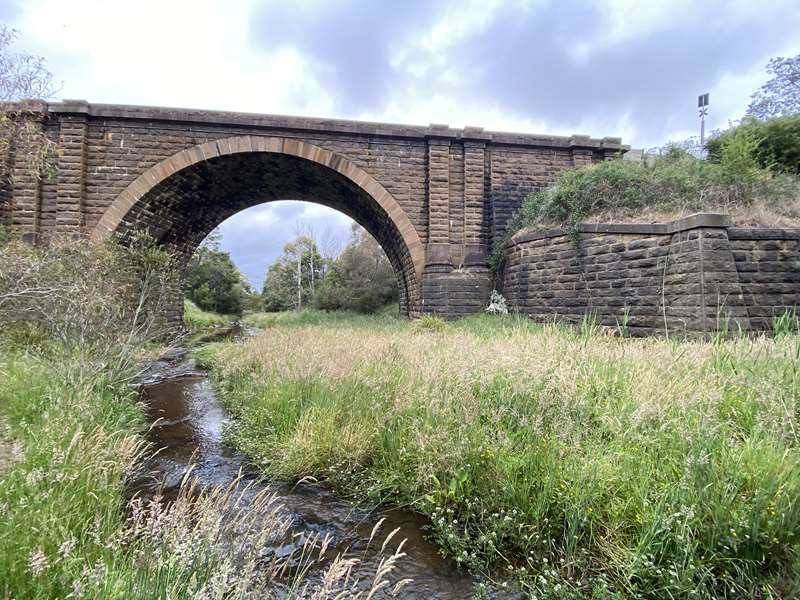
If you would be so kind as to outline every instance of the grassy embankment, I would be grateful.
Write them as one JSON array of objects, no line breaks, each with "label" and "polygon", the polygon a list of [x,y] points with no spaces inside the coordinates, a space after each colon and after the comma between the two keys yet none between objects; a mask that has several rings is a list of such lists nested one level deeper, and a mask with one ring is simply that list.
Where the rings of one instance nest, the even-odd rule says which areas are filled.
[{"label": "grassy embankment", "polygon": [[204,311],[190,300],[184,299],[184,322],[190,335],[190,344],[213,340],[216,336],[224,334],[225,331],[230,329],[241,317],[234,315],[227,315]]},{"label": "grassy embankment", "polygon": [[793,597],[800,593],[800,455],[798,433],[800,345],[796,336],[702,342],[626,339],[535,324],[515,318],[476,317],[441,326],[378,319],[304,314],[271,319],[269,331],[240,345],[222,344],[204,349],[200,358],[212,367],[225,403],[237,418],[230,438],[270,475],[288,480],[311,476],[366,502],[405,505],[431,517],[431,534],[446,553],[473,570],[513,575],[540,597],[654,598]]},{"label": "grassy embankment", "polygon": [[[150,298],[158,308],[170,286],[159,283],[153,270],[144,271],[129,259],[159,257],[161,252],[94,245],[81,240],[65,240],[58,245],[36,248],[17,242],[0,243],[0,482],[0,599],[98,598],[113,599],[273,597],[329,598],[353,586],[350,557],[325,557],[326,541],[312,535],[293,555],[266,560],[262,549],[291,534],[291,520],[280,512],[268,489],[242,504],[237,489],[194,490],[189,472],[177,500],[166,505],[161,498],[130,498],[130,478],[141,475],[142,458],[154,450],[145,444],[145,417],[136,391],[129,386],[139,366],[156,352],[151,336],[160,330],[145,329],[139,298]],[[385,585],[399,556],[387,548],[385,568],[373,581],[364,582],[361,589]],[[313,568],[325,579],[320,588],[306,592],[308,570],[319,559],[324,563]],[[152,322],[159,322],[157,309]]]},{"label": "grassy embankment", "polygon": [[[788,144],[794,154],[795,170],[782,168],[773,161],[760,160],[759,145],[766,142],[762,135],[749,126],[732,130],[715,142],[711,160],[700,160],[675,147],[662,155],[651,155],[639,162],[614,160],[560,173],[553,185],[528,196],[508,224],[503,239],[495,240],[491,262],[497,268],[502,266],[506,244],[515,233],[524,229],[542,230],[560,226],[570,230],[579,222],[666,222],[698,212],[727,213],[736,224],[746,226],[773,225],[795,227],[800,221],[800,177],[796,168],[797,142]],[[794,129],[800,127],[800,118],[792,116]],[[787,135],[782,139],[789,140],[797,136]]]}]

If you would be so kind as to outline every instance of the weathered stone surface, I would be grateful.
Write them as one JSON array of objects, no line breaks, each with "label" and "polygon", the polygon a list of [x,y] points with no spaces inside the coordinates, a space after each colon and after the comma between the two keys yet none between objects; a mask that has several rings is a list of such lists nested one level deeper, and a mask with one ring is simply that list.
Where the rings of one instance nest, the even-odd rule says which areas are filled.
[{"label": "weathered stone surface", "polygon": [[479,128],[451,129],[447,125],[423,127],[238,113],[97,104],[71,100],[44,106],[34,126],[59,145],[60,153],[55,177],[43,181],[25,174],[25,166],[11,147],[0,159],[14,175],[14,186],[0,186],[0,223],[13,225],[33,239],[59,232],[82,234],[97,239],[143,229],[188,257],[203,237],[228,216],[260,202],[281,199],[308,200],[336,208],[358,221],[381,243],[398,275],[403,309],[409,314],[428,312],[450,316],[483,309],[488,298],[487,249],[528,193],[549,185],[560,171],[617,156],[625,149],[616,138],[563,137],[486,132]]},{"label": "weathered stone surface", "polygon": [[716,331],[765,330],[770,328],[775,317],[800,305],[800,229],[734,228],[725,216],[698,214],[668,224],[583,224],[578,227],[580,235],[577,241],[563,231],[521,232],[513,237],[502,276],[503,290],[514,309],[538,319],[575,322],[592,313],[606,326],[619,326],[625,322],[632,335],[670,334],[703,335]]}]

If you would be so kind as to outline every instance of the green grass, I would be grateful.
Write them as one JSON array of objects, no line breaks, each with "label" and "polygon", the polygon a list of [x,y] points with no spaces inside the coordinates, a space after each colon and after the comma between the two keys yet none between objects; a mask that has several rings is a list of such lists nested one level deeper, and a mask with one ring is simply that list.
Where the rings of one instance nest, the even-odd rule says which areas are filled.
[{"label": "green grass", "polygon": [[190,300],[184,298],[184,322],[190,334],[189,345],[193,346],[214,341],[227,337],[236,332],[235,325],[241,321],[241,317],[236,315],[226,315],[204,311]]},{"label": "green grass", "polygon": [[[150,451],[140,433],[145,425],[142,411],[124,377],[82,376],[76,362],[63,356],[57,361],[3,345],[0,358],[0,599],[96,598],[105,600],[219,598],[307,598],[308,574],[326,579],[328,597],[346,598],[354,582],[348,578],[349,555],[331,560],[323,556],[329,540],[320,535],[311,535],[290,554],[268,562],[263,559],[263,549],[292,536],[292,519],[283,512],[270,487],[248,496],[243,504],[238,480],[228,488],[197,490],[188,476],[175,501],[131,499],[127,486]],[[385,551],[382,571],[358,584],[364,595],[388,584],[396,563],[403,558],[393,546]]]},{"label": "green grass", "polygon": [[[0,599],[101,598],[105,600],[275,597],[279,588],[281,598],[309,597],[303,592],[309,572],[325,580],[326,590],[320,597],[344,597],[351,585],[348,555],[327,561],[323,555],[329,541],[323,534],[307,536],[295,551],[265,561],[264,549],[292,536],[292,519],[279,509],[271,489],[253,490],[240,477],[227,488],[197,489],[189,468],[175,498],[132,496],[131,483],[143,477],[144,458],[152,452],[143,435],[147,423],[132,384],[139,367],[156,356],[154,341],[168,332],[162,319],[145,317],[164,314],[160,304],[171,296],[170,258],[146,246],[140,262],[129,248],[91,244],[85,240],[58,241],[36,249],[24,243],[0,245],[0,297],[4,297],[0,319]],[[381,571],[365,578],[361,590],[386,586],[400,554],[394,545],[382,555]],[[196,311],[190,304],[187,317],[199,326],[228,324],[227,318]],[[53,290],[46,297],[29,290]]]},{"label": "green grass", "polygon": [[[92,592],[108,591],[110,597],[122,597],[112,592],[130,565],[121,565],[114,551],[105,544],[124,527],[124,482],[143,448],[142,439],[135,433],[143,427],[142,416],[129,391],[123,385],[101,380],[91,387],[77,380],[75,370],[6,347],[0,355],[0,418],[5,424],[4,440],[7,462],[0,469],[0,557],[0,596],[10,598],[47,598],[64,597],[73,590],[73,582],[87,580],[84,569],[92,570],[101,565],[108,582],[93,587]],[[32,572],[30,561],[40,551],[49,565],[38,575]]]},{"label": "green grass", "polygon": [[626,339],[551,325],[535,325],[524,319],[481,316],[429,327],[401,321],[388,328],[349,316],[318,316],[274,321],[269,331],[241,345],[223,344],[207,349],[201,359],[212,368],[224,401],[236,418],[229,438],[270,475],[288,480],[311,476],[367,504],[389,503],[412,508],[431,518],[430,534],[447,554],[474,571],[519,578],[530,593],[549,598],[789,598],[800,594],[800,461],[797,414],[800,409],[800,344],[796,336],[704,342]]},{"label": "green grass", "polygon": [[215,327],[221,327],[228,326],[233,322],[239,320],[239,317],[234,315],[225,315],[204,311],[190,300],[184,298],[184,321],[191,332],[195,333],[202,332]]}]

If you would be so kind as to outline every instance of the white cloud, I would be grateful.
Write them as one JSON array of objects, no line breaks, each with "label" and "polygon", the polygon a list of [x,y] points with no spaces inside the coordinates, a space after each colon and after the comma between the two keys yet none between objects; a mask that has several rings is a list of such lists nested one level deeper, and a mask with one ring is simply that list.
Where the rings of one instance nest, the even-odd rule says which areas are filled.
[{"label": "white cloud", "polygon": [[67,3],[60,0],[27,1],[15,25],[23,32],[25,47],[47,57],[53,71],[64,81],[61,97],[86,99],[93,102],[144,104],[261,112],[304,114],[325,114],[331,105],[328,95],[310,78],[298,75],[310,70],[306,59],[295,50],[287,48],[268,54],[249,46],[249,15],[256,2],[207,0],[177,1],[141,0],[134,4],[120,1],[98,2],[79,0]]}]

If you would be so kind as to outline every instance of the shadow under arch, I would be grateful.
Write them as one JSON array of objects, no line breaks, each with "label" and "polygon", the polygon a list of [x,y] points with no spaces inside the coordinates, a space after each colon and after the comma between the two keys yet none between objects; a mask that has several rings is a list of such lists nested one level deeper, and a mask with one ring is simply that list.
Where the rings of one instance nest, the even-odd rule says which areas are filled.
[{"label": "shadow under arch", "polygon": [[132,230],[145,230],[160,243],[174,249],[187,260],[193,251],[211,230],[233,214],[255,205],[276,200],[301,200],[329,206],[349,216],[367,230],[381,245],[398,277],[401,311],[410,314],[419,311],[420,281],[424,266],[424,248],[414,226],[391,194],[370,175],[340,155],[297,139],[277,137],[237,136],[204,143],[181,151],[163,160],[146,171],[121,192],[104,213],[90,235],[93,240],[100,241],[113,234],[124,236]]}]

